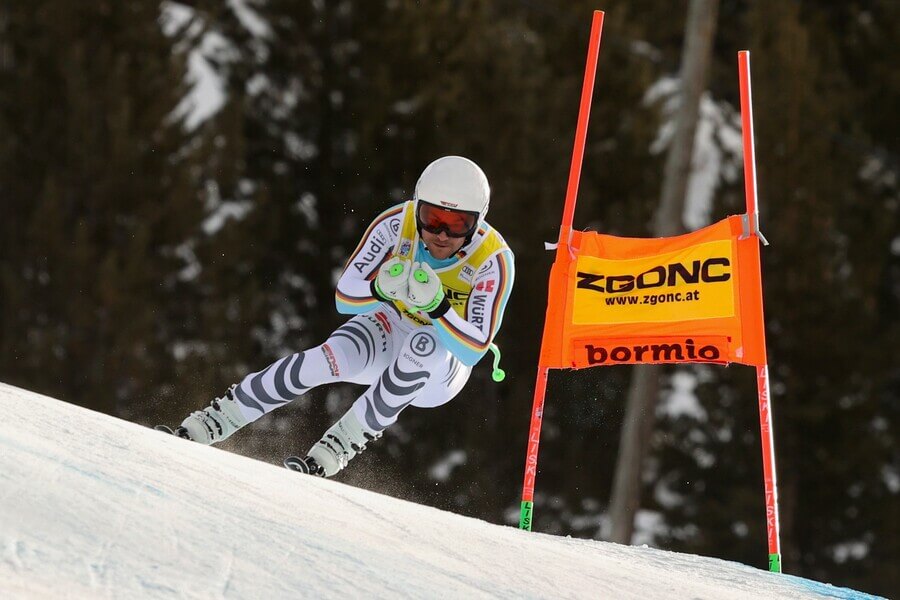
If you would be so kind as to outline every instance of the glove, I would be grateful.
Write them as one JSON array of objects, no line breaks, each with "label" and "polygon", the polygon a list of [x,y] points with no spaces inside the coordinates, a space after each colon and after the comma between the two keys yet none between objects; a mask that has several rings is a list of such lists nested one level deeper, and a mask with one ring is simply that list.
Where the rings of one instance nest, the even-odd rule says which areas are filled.
[{"label": "glove", "polygon": [[399,257],[394,257],[383,264],[379,270],[378,274],[372,285],[373,295],[377,298],[384,301],[398,300],[405,301],[407,297],[408,289],[408,282],[411,269],[408,261],[401,260]]},{"label": "glove", "polygon": [[440,279],[427,263],[413,262],[412,271],[408,281],[408,291],[407,304],[418,309],[423,312],[430,313],[440,307],[445,300],[444,290]]}]

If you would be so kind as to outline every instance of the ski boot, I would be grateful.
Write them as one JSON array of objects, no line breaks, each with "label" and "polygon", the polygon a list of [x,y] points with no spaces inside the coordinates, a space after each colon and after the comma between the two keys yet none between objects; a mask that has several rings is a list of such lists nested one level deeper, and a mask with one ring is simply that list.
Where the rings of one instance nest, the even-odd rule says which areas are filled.
[{"label": "ski boot", "polygon": [[304,457],[291,456],[283,460],[284,466],[291,470],[305,474],[309,474],[318,476],[325,477],[325,472],[312,457],[308,456]]},{"label": "ski boot", "polygon": [[215,399],[209,406],[188,416],[179,427],[173,429],[166,426],[157,426],[156,429],[164,432],[207,445],[223,441],[249,422],[243,415],[234,397],[234,390],[237,385],[232,385],[223,397]]},{"label": "ski boot", "polygon": [[326,432],[323,436],[309,451],[306,457],[291,456],[284,460],[284,465],[291,470],[324,477],[332,477],[345,467],[353,457],[364,451],[368,442],[373,441],[381,437],[381,432],[371,433],[363,428],[351,409],[330,428]]}]

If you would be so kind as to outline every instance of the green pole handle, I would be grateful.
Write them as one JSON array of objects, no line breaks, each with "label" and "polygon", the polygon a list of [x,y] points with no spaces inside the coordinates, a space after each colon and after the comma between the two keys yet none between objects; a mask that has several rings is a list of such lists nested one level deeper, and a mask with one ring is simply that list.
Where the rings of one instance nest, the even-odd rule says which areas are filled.
[{"label": "green pole handle", "polygon": [[420,283],[428,283],[428,274],[422,269],[417,269],[413,274],[415,280]]},{"label": "green pole handle", "polygon": [[389,270],[389,274],[394,277],[400,276],[404,270],[404,265],[401,263],[397,263],[392,265]]},{"label": "green pole handle", "polygon": [[506,375],[503,369],[499,368],[499,364],[501,359],[501,354],[499,348],[495,343],[491,343],[489,347],[494,356],[493,362],[492,379],[496,382],[502,382],[505,378]]}]

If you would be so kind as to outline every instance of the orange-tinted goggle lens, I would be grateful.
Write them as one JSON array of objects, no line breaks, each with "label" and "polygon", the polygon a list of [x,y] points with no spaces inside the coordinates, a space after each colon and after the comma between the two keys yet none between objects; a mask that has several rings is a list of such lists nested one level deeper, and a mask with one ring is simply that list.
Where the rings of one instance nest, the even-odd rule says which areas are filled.
[{"label": "orange-tinted goggle lens", "polygon": [[477,223],[477,214],[470,212],[458,211],[440,207],[420,201],[417,215],[420,227],[430,233],[438,234],[443,230],[449,237],[465,237],[472,233]]}]

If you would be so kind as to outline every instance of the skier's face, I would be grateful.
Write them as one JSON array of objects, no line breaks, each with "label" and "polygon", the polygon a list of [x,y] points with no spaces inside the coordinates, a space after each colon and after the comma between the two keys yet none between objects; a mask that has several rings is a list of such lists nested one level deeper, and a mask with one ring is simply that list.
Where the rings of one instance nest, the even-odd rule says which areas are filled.
[{"label": "skier's face", "polygon": [[429,253],[435,258],[440,260],[448,258],[454,255],[461,248],[465,241],[465,238],[454,238],[450,237],[443,231],[437,234],[431,233],[423,229],[421,232],[421,237]]}]

